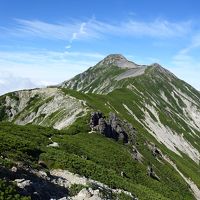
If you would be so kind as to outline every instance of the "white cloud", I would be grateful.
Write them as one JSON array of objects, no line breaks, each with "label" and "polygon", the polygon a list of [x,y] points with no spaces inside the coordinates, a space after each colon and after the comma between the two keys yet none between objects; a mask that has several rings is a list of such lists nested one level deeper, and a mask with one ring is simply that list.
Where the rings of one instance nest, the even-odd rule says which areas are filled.
[{"label": "white cloud", "polygon": [[171,71],[175,73],[178,76],[193,86],[197,89],[200,90],[199,72],[200,66],[200,60],[198,56],[195,56],[199,54],[200,42],[200,34],[196,34],[191,37],[191,41],[189,45],[179,51],[172,59],[172,66]]},{"label": "white cloud", "polygon": [[4,94],[5,93],[22,89],[28,89],[36,87],[37,85],[32,82],[29,78],[24,78],[15,76],[11,73],[4,71],[0,71],[0,95]]},{"label": "white cloud", "polygon": [[72,47],[71,44],[65,46],[66,49],[70,49]]},{"label": "white cloud", "polygon": [[109,22],[105,22],[97,20],[94,18],[89,19],[81,21],[73,21],[66,23],[48,23],[43,21],[37,20],[32,20],[16,19],[17,24],[15,28],[6,28],[2,27],[6,32],[16,36],[30,37],[31,36],[49,39],[56,39],[65,40],[70,42],[70,44],[75,40],[89,39],[96,38],[101,38],[106,36],[106,35],[127,36],[133,37],[138,36],[143,36],[164,38],[175,37],[181,37],[189,32],[190,32],[192,23],[190,21],[184,22],[171,22],[166,20],[158,19],[148,22],[132,20],[126,21],[122,21],[117,23]]},{"label": "white cloud", "polygon": [[0,95],[1,93],[24,88],[28,88],[37,87],[45,85],[53,85],[61,83],[61,82],[70,78],[85,70],[89,67],[95,64],[105,56],[99,53],[87,52],[71,52],[67,51],[63,52],[55,51],[39,51],[25,52],[20,52],[0,51]]},{"label": "white cloud", "polygon": [[106,34],[110,35],[125,36],[135,37],[136,36],[158,37],[162,38],[177,37],[181,37],[186,34],[190,32],[192,24],[192,22],[191,21],[183,22],[171,22],[166,20],[158,19],[148,22],[132,20],[127,21],[123,21],[116,23],[109,23],[92,19],[86,24],[85,29],[85,31],[91,35],[98,36],[102,36]]},{"label": "white cloud", "polygon": [[70,42],[71,43],[75,40],[85,39],[93,37],[98,37],[96,36],[95,36],[94,32],[90,33],[90,27],[87,27],[87,32],[86,30],[86,26],[88,26],[90,22],[90,20],[86,21],[72,21],[68,23],[48,23],[43,21],[37,20],[32,20],[16,19],[15,21],[17,22],[16,26],[12,28],[4,28],[4,31],[8,32],[12,35],[17,36],[28,37],[32,36],[33,37],[38,37],[48,39],[53,39],[66,40]]},{"label": "white cloud", "polygon": [[84,26],[85,28],[86,24],[87,23],[83,22],[80,24],[80,27],[78,31],[79,32],[74,32],[72,35],[72,39],[71,37],[70,41],[72,44],[73,40],[75,40],[79,38],[80,35],[80,37],[85,34],[87,33],[84,31]]},{"label": "white cloud", "polygon": [[190,27],[190,23],[188,22],[182,22],[176,23],[170,22],[166,20],[157,20],[150,22],[140,22],[132,20],[131,20],[128,22],[122,23],[121,26],[122,29],[118,29],[119,33],[134,36],[136,35],[141,36],[161,37],[163,38],[174,37],[179,37],[184,35],[189,31]]},{"label": "white cloud", "polygon": [[199,72],[200,66],[200,59],[189,54],[189,53],[190,52],[181,50],[181,51],[176,54],[172,59],[172,66],[174,67],[169,68],[172,72],[185,81],[190,84],[198,90],[200,90]]},{"label": "white cloud", "polygon": [[200,47],[200,34],[197,34],[192,37],[190,45],[189,45],[185,48],[180,51],[181,54],[186,54],[190,52],[195,49]]}]

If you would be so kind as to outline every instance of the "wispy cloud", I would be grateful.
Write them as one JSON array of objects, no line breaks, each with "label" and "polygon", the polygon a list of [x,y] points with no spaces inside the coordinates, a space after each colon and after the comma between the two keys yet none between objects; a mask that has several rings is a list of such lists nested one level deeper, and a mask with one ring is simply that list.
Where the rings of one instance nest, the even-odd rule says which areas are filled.
[{"label": "wispy cloud", "polygon": [[182,49],[179,53],[180,54],[186,54],[190,52],[195,49],[200,47],[200,33],[199,33],[197,34],[196,34],[192,36],[190,44],[186,47]]},{"label": "wispy cloud", "polygon": [[172,59],[171,65],[174,66],[170,68],[171,71],[184,80],[189,83],[197,89],[200,90],[199,73],[198,74],[200,67],[200,59],[189,52],[196,50],[195,49],[198,47],[200,47],[200,43],[198,44],[197,42],[196,44],[192,42],[189,46],[185,48],[180,50]]},{"label": "wispy cloud", "polygon": [[47,63],[61,62],[59,63],[66,62],[71,62],[69,63],[75,62],[79,64],[85,64],[84,60],[85,60],[89,61],[85,63],[90,64],[89,60],[90,61],[95,61],[101,59],[105,57],[105,55],[97,52],[89,52],[69,51],[55,51],[43,50],[37,49],[39,50],[29,51],[28,52],[22,51],[0,51],[0,62],[3,61],[15,62],[23,64],[35,63],[39,64],[49,62]]},{"label": "wispy cloud", "polygon": [[28,89],[33,88],[37,86],[39,86],[38,85],[34,83],[28,78],[26,78],[15,76],[11,73],[6,71],[0,71],[0,95],[4,94],[4,93],[18,90],[26,88]]},{"label": "wispy cloud", "polygon": [[[191,21],[178,21],[174,22],[162,19],[156,19],[152,21],[140,21],[132,19],[118,22],[101,21],[92,17],[91,19],[77,20],[72,20],[65,23],[61,22],[57,23],[41,21],[42,20],[35,20],[15,19],[15,25],[11,27],[0,27],[0,35],[9,36],[13,41],[18,40],[18,37],[27,38],[35,38],[51,40],[59,40],[63,43],[66,51],[34,50],[30,50],[26,51],[20,47],[21,51],[12,51],[11,48],[1,48],[10,50],[6,51],[0,51],[0,71],[6,69],[8,73],[13,74],[17,77],[20,77],[24,79],[28,78],[34,85],[43,84],[52,84],[59,83],[83,71],[90,66],[92,66],[106,56],[100,53],[88,52],[69,51],[75,41],[97,39],[116,37],[125,39],[126,40],[132,38],[145,37],[149,37],[149,39],[159,39],[155,41],[164,41],[168,39],[187,36],[192,31],[193,25]],[[178,56],[173,58],[173,63],[178,70],[182,60]],[[200,37],[197,37],[188,49],[194,48],[197,43],[200,47]],[[0,78],[0,84],[6,81]],[[149,60],[156,60],[153,58],[149,58]],[[187,53],[189,50],[185,50]],[[183,56],[184,51],[182,53]]]},{"label": "wispy cloud", "polygon": [[70,49],[72,47],[71,43],[65,46],[66,49]]},{"label": "wispy cloud", "polygon": [[90,26],[91,24],[91,20],[83,21],[76,20],[66,23],[50,23],[38,20],[33,20],[15,19],[16,23],[16,26],[11,28],[4,29],[11,33],[12,35],[19,36],[28,37],[30,36],[43,38],[48,39],[53,39],[66,40],[70,42],[68,43],[72,43],[74,40],[78,40],[90,38],[96,38],[98,37],[98,33],[96,31],[92,30]]},{"label": "wispy cloud", "polygon": [[57,84],[72,77],[81,72],[85,70],[89,67],[95,64],[105,56],[101,54],[93,52],[85,52],[53,51],[37,50],[29,52],[7,51],[0,51],[0,95],[1,93],[24,88],[30,88],[38,86]]},{"label": "wispy cloud", "polygon": [[54,39],[65,40],[69,42],[69,45],[75,40],[89,39],[94,38],[101,38],[107,35],[124,36],[128,36],[132,37],[139,36],[156,37],[163,38],[176,37],[180,37],[190,32],[192,23],[190,21],[184,22],[172,22],[165,20],[159,19],[149,22],[132,20],[126,21],[122,21],[117,23],[111,22],[107,22],[96,20],[95,17],[87,20],[73,21],[66,23],[48,23],[43,21],[37,20],[32,20],[16,19],[16,26],[11,28],[3,29],[11,34],[17,36],[21,36],[30,37],[30,36],[43,38],[50,39]]},{"label": "wispy cloud", "polygon": [[131,36],[140,36],[157,37],[162,38],[179,37],[184,35],[190,31],[191,23],[192,22],[178,22],[176,23],[167,21],[167,20],[156,19],[155,21],[149,22],[144,22],[131,20],[127,22],[123,22],[118,26],[111,27],[111,30],[115,30],[113,31],[117,34],[119,34]]}]

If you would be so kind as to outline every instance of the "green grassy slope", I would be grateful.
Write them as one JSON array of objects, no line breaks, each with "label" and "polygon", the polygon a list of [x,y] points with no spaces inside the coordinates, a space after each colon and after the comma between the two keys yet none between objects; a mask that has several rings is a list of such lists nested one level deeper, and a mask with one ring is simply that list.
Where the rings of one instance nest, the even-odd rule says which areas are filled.
[{"label": "green grassy slope", "polygon": [[[88,118],[82,118],[85,123],[82,123],[81,131],[75,124],[67,130],[59,131],[53,129],[30,125],[22,126],[14,125],[10,123],[0,123],[0,130],[1,155],[8,160],[7,161],[1,160],[1,165],[10,166],[17,161],[22,161],[29,165],[30,165],[37,169],[38,160],[44,160],[50,168],[62,168],[102,182],[113,188],[119,188],[127,190],[131,192],[141,199],[193,199],[188,187],[181,177],[177,175],[173,168],[162,160],[163,164],[155,161],[153,157],[149,151],[146,152],[150,160],[155,166],[156,173],[160,176],[160,181],[154,180],[146,175],[146,164],[147,160],[143,163],[139,163],[131,157],[129,146],[120,144],[97,133],[88,134],[88,127],[84,125],[87,122]],[[48,147],[46,145],[50,143],[48,138],[51,137],[53,141],[58,142],[59,146],[58,148]],[[127,177],[121,177],[121,170],[125,173]]]},{"label": "green grassy slope", "polygon": [[[157,120],[153,113],[144,106],[147,104],[153,106],[156,110],[163,125],[167,126],[178,134],[183,134],[186,139],[200,152],[200,133],[198,129],[190,126],[187,122],[188,118],[184,114],[182,109],[186,106],[178,94],[176,97],[178,101],[173,98],[171,94],[174,90],[174,87],[191,97],[196,103],[198,109],[200,105],[200,93],[184,82],[178,79],[168,72],[163,73],[159,67],[149,67],[144,75],[138,77],[122,80],[119,84],[123,85],[123,88],[114,90],[114,91],[106,95],[102,95],[91,93],[86,94],[77,92],[73,90],[63,89],[65,93],[86,101],[88,106],[95,110],[102,110],[107,116],[109,112],[117,112],[120,117],[125,119],[132,123],[139,133],[136,139],[141,143],[137,147],[142,154],[147,158],[147,162],[152,162],[157,165],[157,161],[153,160],[143,144],[147,141],[151,141],[159,147],[164,154],[168,155],[176,164],[179,170],[187,177],[190,177],[200,188],[200,182],[198,178],[200,176],[199,165],[192,160],[185,154],[181,152],[182,157],[179,156],[160,143],[153,137],[149,133],[142,123],[140,123],[124,108],[123,104],[127,105],[141,122],[144,120],[144,110],[146,110],[156,122]],[[164,101],[160,94],[161,90],[170,101]],[[133,84],[134,89],[130,88]],[[191,132],[195,132],[195,135]]]}]

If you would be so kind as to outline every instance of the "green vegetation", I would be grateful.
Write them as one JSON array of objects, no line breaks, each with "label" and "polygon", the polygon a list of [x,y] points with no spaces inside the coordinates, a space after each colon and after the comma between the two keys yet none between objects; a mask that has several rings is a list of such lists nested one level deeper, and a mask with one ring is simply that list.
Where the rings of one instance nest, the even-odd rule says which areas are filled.
[{"label": "green vegetation", "polygon": [[[111,87],[115,87],[116,84],[117,86],[117,82],[115,79],[118,75],[126,71],[128,69],[123,69],[113,65],[98,66],[98,64],[93,68],[89,68],[85,73],[83,78],[80,74],[74,77],[71,81],[72,82],[70,86],[69,87],[74,90],[76,90],[81,87],[81,91],[84,92],[92,92],[93,90],[100,91],[101,89],[97,88],[100,86],[99,83],[104,84],[105,84],[105,87],[102,89],[102,92],[109,92],[109,90]],[[84,82],[82,82],[82,77],[84,80]]]},{"label": "green vegetation", "polygon": [[75,184],[71,185],[69,192],[69,195],[72,196],[76,196],[82,189],[86,188],[86,186],[79,184]]},{"label": "green vegetation", "polygon": [[[98,133],[90,133],[89,123],[90,113],[84,117],[80,116],[72,125],[65,129],[60,131],[50,128],[33,125],[20,126],[4,122],[0,123],[0,154],[4,159],[0,159],[1,166],[11,167],[17,160],[38,169],[38,161],[41,160],[45,162],[49,169],[54,168],[62,168],[101,182],[112,188],[119,188],[130,192],[142,200],[159,200],[174,199],[187,200],[194,199],[189,187],[183,179],[170,164],[165,161],[161,156],[156,158],[148,147],[150,143],[154,144],[177,165],[177,167],[186,177],[190,177],[199,188],[200,186],[200,175],[199,166],[185,154],[181,152],[182,158],[157,141],[148,131],[142,122],[145,118],[145,111],[156,122],[160,121],[163,125],[168,127],[177,133],[184,136],[196,149],[200,151],[200,132],[188,125],[184,113],[185,104],[180,96],[173,92],[175,87],[183,93],[187,94],[200,106],[200,94],[189,85],[177,79],[172,74],[163,73],[161,68],[153,67],[148,67],[144,75],[133,78],[128,78],[117,82],[113,78],[125,71],[114,66],[110,66],[110,68],[105,67],[103,70],[99,68],[93,69],[91,68],[85,73],[90,75],[90,79],[86,77],[85,82],[81,82],[81,76],[75,76],[76,83],[73,89],[83,87],[82,91],[86,91],[89,93],[82,93],[77,91],[64,88],[59,88],[63,93],[85,101],[90,111],[102,111],[107,117],[110,112],[115,112],[120,118],[129,122],[135,127],[137,131],[135,147],[142,156],[141,161],[134,160],[132,153],[133,150],[131,144],[124,145],[116,142],[114,140],[106,138]],[[28,105],[21,114],[25,117],[32,112],[37,112],[40,106],[52,100],[52,97],[45,100],[37,95],[30,99]],[[53,113],[41,123],[45,126],[50,126],[64,115],[64,111],[61,109]],[[110,80],[101,92],[107,93],[111,86],[115,89],[111,92],[103,95],[90,93],[95,89],[100,87],[105,80]],[[3,103],[5,100],[5,96],[0,98],[0,122],[6,119],[5,111],[6,107]],[[150,164],[161,181],[155,180],[147,176],[147,168]],[[75,195],[84,187],[81,185],[72,185],[70,192],[71,195]],[[112,196],[121,200],[130,198],[125,194],[114,195]],[[33,123],[39,123],[44,119],[45,115],[40,115]],[[57,142],[59,147],[50,147],[48,146],[52,141]],[[16,95],[11,93],[9,97],[19,100]],[[146,105],[156,110],[158,116],[152,111]],[[7,195],[5,187],[1,186],[3,192]],[[101,71],[102,77],[95,76]],[[91,80],[92,76],[96,77],[92,83]],[[132,114],[132,113],[138,118],[136,119]],[[17,120],[19,115],[14,118]],[[2,182],[4,185],[9,183]],[[165,96],[168,100],[164,100]]]},{"label": "green vegetation", "polygon": [[14,185],[9,183],[5,181],[0,179],[0,200],[30,200],[30,198],[29,197],[25,197],[21,196],[18,194]]},{"label": "green vegetation", "polygon": [[[72,172],[97,180],[108,185],[112,188],[120,188],[131,192],[141,199],[180,199],[193,199],[193,198],[182,178],[176,174],[172,168],[167,163],[163,164],[159,164],[151,154],[150,152],[146,152],[151,159],[147,160],[143,163],[138,163],[138,161],[134,161],[130,153],[129,146],[120,144],[97,133],[88,134],[85,124],[87,117],[81,118],[72,126],[68,130],[58,131],[51,128],[46,128],[38,126],[29,125],[23,126],[14,125],[10,123],[1,123],[0,126],[1,155],[12,162],[17,161],[22,161],[32,166],[37,168],[38,160],[43,160],[47,164],[49,168],[58,168],[67,169]],[[150,161],[154,164],[156,172],[161,179],[160,182],[150,178],[146,174],[147,162]],[[47,147],[50,142],[49,137],[59,144],[59,148]],[[121,177],[121,171],[124,171],[125,177]],[[123,199],[123,195],[119,198]]]},{"label": "green vegetation", "polygon": [[5,158],[9,158],[9,160],[18,161],[23,161],[24,163],[31,164],[35,163],[36,164],[39,158],[39,156],[43,151],[43,150],[50,142],[48,138],[58,133],[59,132],[51,128],[45,128],[38,126],[31,125],[21,126],[16,125],[9,123],[3,122],[5,123],[0,123],[0,155],[4,157]]}]

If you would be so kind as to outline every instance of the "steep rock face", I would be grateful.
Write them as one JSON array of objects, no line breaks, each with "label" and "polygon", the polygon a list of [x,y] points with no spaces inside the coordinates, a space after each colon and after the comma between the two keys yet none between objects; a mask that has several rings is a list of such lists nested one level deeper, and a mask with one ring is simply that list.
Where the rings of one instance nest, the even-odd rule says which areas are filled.
[{"label": "steep rock face", "polygon": [[125,143],[131,142],[133,144],[135,141],[136,131],[131,124],[125,121],[120,120],[114,113],[110,113],[108,118],[107,120],[101,112],[93,112],[95,113],[91,113],[90,126],[92,131],[99,131],[99,132],[107,137],[112,138],[116,140],[120,140],[124,142]]}]

